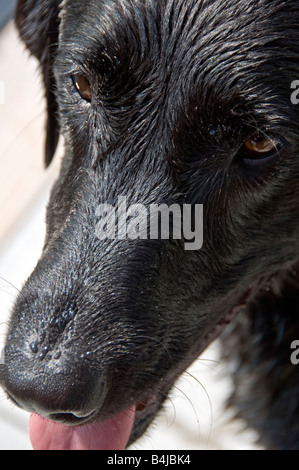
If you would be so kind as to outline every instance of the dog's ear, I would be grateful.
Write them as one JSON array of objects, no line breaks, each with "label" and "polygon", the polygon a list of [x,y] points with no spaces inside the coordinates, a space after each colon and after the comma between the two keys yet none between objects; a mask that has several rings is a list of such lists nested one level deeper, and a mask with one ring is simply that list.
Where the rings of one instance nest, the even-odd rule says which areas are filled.
[{"label": "dog's ear", "polygon": [[59,18],[59,7],[62,0],[18,0],[16,12],[16,24],[22,39],[30,51],[39,61],[42,68],[46,93],[48,117],[47,118],[47,129],[45,152],[45,159],[46,167],[48,167],[54,156],[57,147],[59,135],[58,106],[55,95],[55,81],[53,71],[53,65],[57,49],[60,19]]}]

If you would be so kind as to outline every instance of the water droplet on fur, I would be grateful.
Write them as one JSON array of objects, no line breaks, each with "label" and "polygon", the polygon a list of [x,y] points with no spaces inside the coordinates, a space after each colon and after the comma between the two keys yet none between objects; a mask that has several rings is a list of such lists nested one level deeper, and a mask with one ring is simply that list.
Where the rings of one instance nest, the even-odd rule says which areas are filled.
[{"label": "water droplet on fur", "polygon": [[45,359],[43,358],[47,355],[48,349],[48,347],[47,346],[43,347],[43,348],[41,352],[38,356],[39,359]]},{"label": "water droplet on fur", "polygon": [[32,342],[30,345],[31,352],[32,351],[35,355],[38,351],[39,343],[37,342]]}]

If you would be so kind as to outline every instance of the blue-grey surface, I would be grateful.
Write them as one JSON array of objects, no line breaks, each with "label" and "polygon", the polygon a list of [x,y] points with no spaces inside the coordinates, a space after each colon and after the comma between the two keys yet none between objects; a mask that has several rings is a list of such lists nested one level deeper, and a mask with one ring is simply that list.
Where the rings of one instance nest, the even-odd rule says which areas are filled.
[{"label": "blue-grey surface", "polygon": [[13,18],[16,4],[16,0],[0,0],[0,31],[10,19]]}]

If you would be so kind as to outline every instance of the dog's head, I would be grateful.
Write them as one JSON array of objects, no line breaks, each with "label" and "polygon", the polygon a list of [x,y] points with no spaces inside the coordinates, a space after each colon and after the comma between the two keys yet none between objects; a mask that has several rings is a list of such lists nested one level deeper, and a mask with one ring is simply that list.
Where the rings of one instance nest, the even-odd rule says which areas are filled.
[{"label": "dog's head", "polygon": [[[98,446],[124,446],[141,435],[156,414],[174,381],[219,332],[230,315],[238,312],[264,279],[298,258],[299,214],[297,195],[299,188],[299,108],[296,104],[294,80],[299,79],[299,14],[297,0],[189,0],[88,0],[84,2],[77,0],[20,0],[17,11],[17,25],[26,44],[41,63],[48,99],[48,131],[46,159],[50,164],[60,134],[64,136],[66,149],[60,176],[53,189],[47,213],[47,236],[42,256],[16,303],[10,321],[1,380],[10,398],[23,408],[65,425],[58,427],[62,442],[66,442],[66,434],[80,432],[83,440],[85,424],[93,423],[88,432],[98,431]],[[163,237],[161,226],[172,205],[169,236]],[[151,211],[157,205],[165,209],[157,219]],[[112,421],[119,422],[113,438]],[[153,229],[149,223],[160,221]]]}]

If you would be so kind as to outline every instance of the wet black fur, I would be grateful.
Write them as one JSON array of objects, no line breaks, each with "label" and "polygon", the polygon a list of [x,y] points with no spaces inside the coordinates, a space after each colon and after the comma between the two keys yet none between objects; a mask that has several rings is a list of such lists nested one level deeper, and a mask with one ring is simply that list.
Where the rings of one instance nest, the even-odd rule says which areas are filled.
[{"label": "wet black fur", "polygon": [[[298,307],[299,274],[295,270],[299,256],[299,107],[291,103],[291,82],[299,78],[299,12],[297,0],[88,0],[84,1],[24,0],[18,4],[17,22],[22,38],[41,64],[48,100],[46,163],[50,164],[60,134],[64,135],[66,149],[60,177],[53,189],[47,213],[47,235],[43,254],[34,272],[25,285],[12,313],[5,351],[5,365],[1,370],[1,382],[11,398],[26,410],[38,412],[55,420],[73,424],[108,418],[136,403],[145,403],[145,409],[138,412],[131,443],[143,433],[156,414],[175,380],[224,328],[228,316],[244,307],[224,335],[224,355],[235,361],[235,390],[232,399],[245,419],[260,432],[261,440],[268,448],[299,449],[299,367],[290,362],[290,343],[299,338]],[[115,205],[119,195],[127,196],[129,203],[204,204],[204,245],[200,251],[185,251],[182,241],[172,240],[100,241],[95,237],[96,209],[101,201]],[[275,159],[255,164],[244,160],[240,152],[244,140],[259,131],[284,138],[285,147]],[[91,104],[82,100],[73,85],[71,77],[74,72],[84,74],[92,85],[93,99]]]}]

